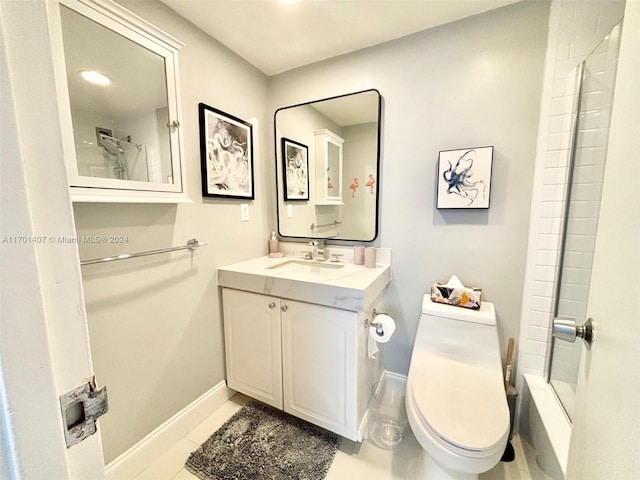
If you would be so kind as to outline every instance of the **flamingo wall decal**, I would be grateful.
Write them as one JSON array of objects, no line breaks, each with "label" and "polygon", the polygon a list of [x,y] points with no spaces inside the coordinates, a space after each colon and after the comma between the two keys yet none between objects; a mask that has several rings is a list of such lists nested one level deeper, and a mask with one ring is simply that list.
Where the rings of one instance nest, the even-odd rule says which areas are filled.
[{"label": "flamingo wall decal", "polygon": [[358,179],[356,178],[355,177],[349,188],[352,189],[352,198],[356,197],[355,196],[355,194],[359,185]]},{"label": "flamingo wall decal", "polygon": [[373,194],[374,192],[374,185],[376,181],[373,175],[369,173],[368,178],[368,179],[365,185],[365,186],[370,187],[370,193]]}]

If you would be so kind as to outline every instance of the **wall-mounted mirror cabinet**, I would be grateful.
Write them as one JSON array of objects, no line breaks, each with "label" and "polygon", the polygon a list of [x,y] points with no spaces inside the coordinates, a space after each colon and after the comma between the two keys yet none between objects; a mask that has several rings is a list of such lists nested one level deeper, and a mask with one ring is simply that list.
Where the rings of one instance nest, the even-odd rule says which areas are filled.
[{"label": "wall-mounted mirror cabinet", "polygon": [[60,95],[62,105],[69,105],[71,121],[67,152],[67,172],[73,201],[130,201],[135,202],[156,201],[177,202],[186,200],[184,161],[181,151],[180,114],[178,76],[178,52],[183,44],[110,0],[59,0],[67,90]]},{"label": "wall-mounted mirror cabinet", "polygon": [[[281,237],[300,238],[323,238],[352,241],[372,241],[377,237],[378,213],[378,186],[380,167],[380,130],[381,98],[378,91],[373,89],[278,109],[275,114],[276,168],[278,228]],[[293,178],[308,180],[309,192],[296,196],[291,196],[286,184]],[[296,145],[303,158],[286,158],[287,154],[284,146],[287,142]]]},{"label": "wall-mounted mirror cabinet", "polygon": [[320,129],[315,131],[315,146],[316,188],[315,205],[343,205],[342,198],[343,162],[343,150],[344,139],[330,130],[326,129]]}]

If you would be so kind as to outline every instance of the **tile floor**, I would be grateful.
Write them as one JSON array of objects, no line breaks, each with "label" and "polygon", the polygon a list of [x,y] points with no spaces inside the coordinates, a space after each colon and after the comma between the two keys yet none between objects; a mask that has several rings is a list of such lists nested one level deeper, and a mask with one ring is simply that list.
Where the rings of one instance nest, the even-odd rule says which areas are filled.
[{"label": "tile floor", "polygon": [[[327,480],[397,480],[409,478],[412,464],[416,457],[420,447],[408,428],[406,437],[400,445],[392,450],[384,450],[365,440],[361,445],[344,439],[328,473]],[[183,438],[178,441],[175,445],[138,475],[134,480],[198,480],[183,467],[190,453],[196,449],[250,398],[241,394],[237,394]],[[512,441],[516,452],[516,461],[508,463],[500,463],[493,469],[480,476],[480,480],[545,480],[549,478],[541,472],[533,460],[531,447],[515,435]]]}]

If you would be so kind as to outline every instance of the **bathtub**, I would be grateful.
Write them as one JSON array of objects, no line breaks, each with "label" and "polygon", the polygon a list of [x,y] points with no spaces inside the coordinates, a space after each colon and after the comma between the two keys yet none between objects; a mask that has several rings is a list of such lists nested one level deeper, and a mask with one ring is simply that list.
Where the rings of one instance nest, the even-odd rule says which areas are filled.
[{"label": "bathtub", "polygon": [[535,450],[534,457],[537,464],[548,476],[555,480],[561,480],[565,477],[571,434],[571,424],[554,393],[551,386],[540,376],[525,373],[521,388],[518,430],[521,438],[525,439]]}]

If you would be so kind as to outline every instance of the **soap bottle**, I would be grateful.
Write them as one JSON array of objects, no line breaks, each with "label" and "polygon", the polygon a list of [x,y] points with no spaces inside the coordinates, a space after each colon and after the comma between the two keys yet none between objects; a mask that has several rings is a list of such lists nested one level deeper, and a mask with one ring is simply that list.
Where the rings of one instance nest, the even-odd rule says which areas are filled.
[{"label": "soap bottle", "polygon": [[269,240],[269,253],[275,253],[279,252],[279,241],[276,236],[275,231],[272,231],[271,236]]}]

